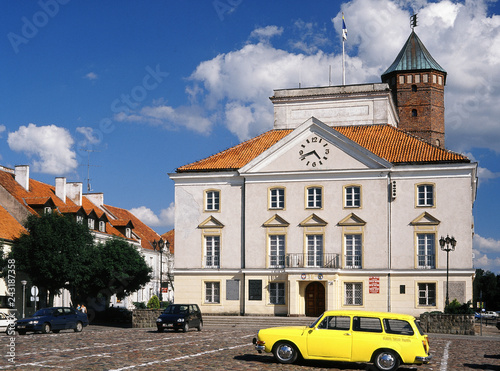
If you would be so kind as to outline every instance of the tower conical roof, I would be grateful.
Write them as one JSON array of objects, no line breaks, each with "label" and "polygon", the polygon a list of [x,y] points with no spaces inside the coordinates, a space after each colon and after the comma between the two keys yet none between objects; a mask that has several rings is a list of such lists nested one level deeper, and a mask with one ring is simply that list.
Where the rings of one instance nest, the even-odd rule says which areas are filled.
[{"label": "tower conical roof", "polygon": [[405,44],[392,64],[382,75],[382,80],[384,80],[387,75],[393,72],[397,72],[421,70],[438,70],[446,75],[446,71],[435,61],[415,32],[412,29],[412,32],[407,40]]}]

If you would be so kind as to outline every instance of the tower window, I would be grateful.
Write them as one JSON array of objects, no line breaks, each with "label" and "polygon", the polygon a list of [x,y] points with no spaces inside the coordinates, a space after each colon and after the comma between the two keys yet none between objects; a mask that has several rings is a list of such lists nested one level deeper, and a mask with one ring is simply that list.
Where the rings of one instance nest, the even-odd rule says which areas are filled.
[{"label": "tower window", "polygon": [[412,75],[408,75],[407,78],[407,83],[412,83]]},{"label": "tower window", "polygon": [[417,110],[416,109],[412,109],[412,117],[417,117],[418,115]]},{"label": "tower window", "polygon": [[411,89],[412,87],[412,92],[417,92],[417,86],[416,85],[412,85]]}]

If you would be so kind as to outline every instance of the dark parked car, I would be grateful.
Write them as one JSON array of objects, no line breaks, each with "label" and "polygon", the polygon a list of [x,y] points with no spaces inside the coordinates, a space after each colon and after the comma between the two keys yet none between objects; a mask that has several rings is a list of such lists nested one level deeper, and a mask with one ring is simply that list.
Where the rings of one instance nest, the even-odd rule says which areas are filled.
[{"label": "dark parked car", "polygon": [[21,335],[23,335],[27,332],[36,332],[49,333],[50,331],[57,333],[61,330],[72,329],[76,332],[81,332],[83,328],[89,324],[89,322],[86,314],[69,307],[53,307],[49,308],[43,308],[34,313],[33,317],[16,320],[15,330]]},{"label": "dark parked car", "polygon": [[191,328],[197,328],[198,331],[201,331],[203,325],[202,314],[197,304],[170,304],[158,318],[156,322],[158,331],[163,332],[167,328],[172,328],[176,331],[182,329],[185,333]]}]

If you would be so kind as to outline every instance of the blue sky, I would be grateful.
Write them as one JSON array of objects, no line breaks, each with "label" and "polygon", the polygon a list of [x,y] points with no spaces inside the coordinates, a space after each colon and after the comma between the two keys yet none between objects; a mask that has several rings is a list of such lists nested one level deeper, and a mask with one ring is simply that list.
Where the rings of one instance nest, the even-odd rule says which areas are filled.
[{"label": "blue sky", "polygon": [[496,1],[419,1],[356,0],[345,2],[321,0],[309,1],[216,0],[170,1],[106,1],[52,0],[26,1],[4,0],[0,19],[0,164],[9,167],[28,163],[33,178],[53,185],[55,176],[66,176],[69,181],[82,181],[86,190],[88,169],[92,191],[104,193],[105,203],[131,210],[160,234],[173,228],[174,194],[173,183],[166,175],[182,165],[204,158],[272,128],[272,106],[268,98],[275,89],[327,85],[331,65],[333,84],[341,84],[341,14],[343,10],[348,30],[346,72],[346,84],[380,82],[380,75],[393,61],[410,33],[409,17],[414,11],[420,15],[417,33],[433,56],[448,73],[445,99],[446,109],[446,147],[467,155],[479,164],[480,185],[474,211],[476,233],[474,240],[475,266],[500,274],[500,230],[498,223],[500,176],[500,37],[499,7]]}]

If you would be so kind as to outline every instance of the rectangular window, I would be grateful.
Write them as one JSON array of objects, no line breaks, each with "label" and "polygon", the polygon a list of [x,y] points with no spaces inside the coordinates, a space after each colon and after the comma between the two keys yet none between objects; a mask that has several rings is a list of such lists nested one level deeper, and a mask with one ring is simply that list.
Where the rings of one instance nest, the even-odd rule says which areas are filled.
[{"label": "rectangular window", "polygon": [[205,282],[205,303],[209,303],[213,304],[216,303],[220,303],[220,283],[218,282]]},{"label": "rectangular window", "polygon": [[435,306],[436,304],[436,287],[435,283],[419,283],[418,286],[418,293],[419,297],[418,298],[420,307],[421,306]]},{"label": "rectangular window", "polygon": [[359,202],[361,201],[360,194],[360,187],[358,186],[348,186],[350,187],[345,187],[345,207],[360,207],[361,203]]},{"label": "rectangular window", "polygon": [[103,221],[99,221],[99,231],[101,232],[105,232],[106,230],[106,223]]},{"label": "rectangular window", "polygon": [[381,333],[382,331],[382,327],[381,322],[379,318],[367,317],[353,317],[353,330],[355,331],[370,332],[374,332]]},{"label": "rectangular window", "polygon": [[362,305],[362,300],[363,294],[362,287],[362,283],[345,283],[345,298],[344,305]]},{"label": "rectangular window", "polygon": [[240,280],[236,279],[234,280],[226,280],[226,300],[239,300],[239,286]]},{"label": "rectangular window", "polygon": [[270,304],[280,305],[284,305],[285,303],[285,283],[281,282],[272,282],[270,283],[269,284],[269,290]]},{"label": "rectangular window", "polygon": [[353,234],[351,235],[345,235],[345,254],[346,267],[351,268],[358,268],[358,269],[362,268],[362,252],[361,235],[357,234]]},{"label": "rectangular window", "polygon": [[77,215],[76,218],[77,223],[83,224],[83,216],[81,216]]},{"label": "rectangular window", "polygon": [[261,301],[262,299],[262,280],[249,280],[249,300],[254,300]]},{"label": "rectangular window", "polygon": [[214,268],[218,268],[220,265],[220,236],[205,236],[205,267]]},{"label": "rectangular window", "polygon": [[285,205],[285,190],[282,188],[272,188],[274,189],[270,189],[270,208],[273,209],[284,209]]},{"label": "rectangular window", "polygon": [[94,229],[95,223],[94,219],[90,218],[88,220],[88,228],[92,230]]},{"label": "rectangular window", "polygon": [[418,268],[431,269],[435,268],[435,234],[417,234],[417,244],[418,244],[417,248]]},{"label": "rectangular window", "polygon": [[322,188],[318,187],[311,187],[307,189],[307,208],[322,208]]},{"label": "rectangular window", "polygon": [[209,211],[218,211],[219,209],[219,201],[220,195],[219,191],[207,191],[206,194],[206,210]]},{"label": "rectangular window", "polygon": [[307,235],[307,261],[309,267],[323,267],[323,235]]},{"label": "rectangular window", "polygon": [[284,267],[285,263],[285,235],[269,235],[269,265],[271,268],[276,267]]},{"label": "rectangular window", "polygon": [[417,187],[418,197],[418,206],[434,206],[434,189],[433,185],[426,184],[428,185],[420,185]]}]

